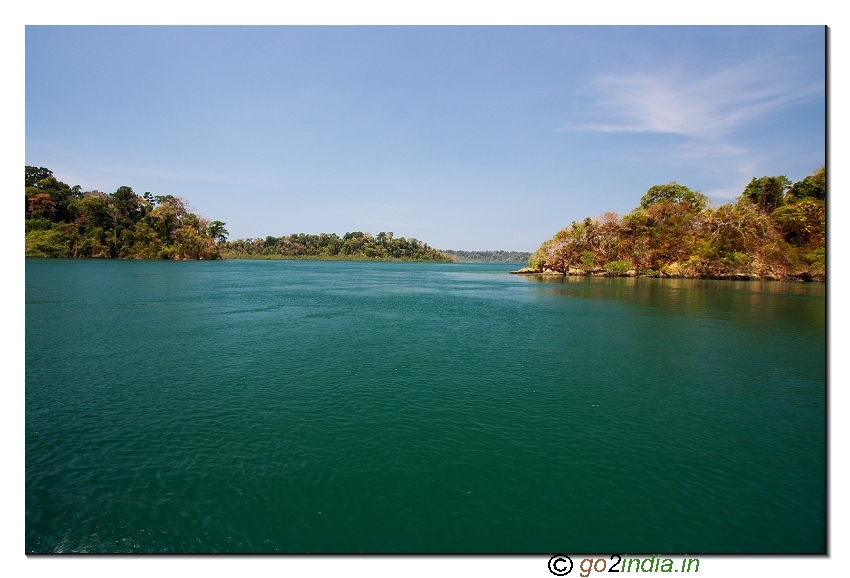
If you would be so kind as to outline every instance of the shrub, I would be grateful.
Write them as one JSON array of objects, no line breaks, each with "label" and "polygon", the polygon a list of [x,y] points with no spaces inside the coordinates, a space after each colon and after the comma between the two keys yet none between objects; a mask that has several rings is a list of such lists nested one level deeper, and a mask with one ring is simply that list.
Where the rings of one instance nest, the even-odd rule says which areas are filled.
[{"label": "shrub", "polygon": [[802,256],[806,263],[815,268],[825,268],[826,263],[825,258],[825,248],[821,247],[821,248],[815,250],[804,254]]},{"label": "shrub", "polygon": [[26,255],[36,257],[71,257],[71,244],[69,239],[59,231],[55,230],[34,230],[27,234],[25,239]]},{"label": "shrub", "polygon": [[47,230],[51,229],[51,222],[49,219],[39,218],[32,219],[25,219],[25,230],[27,233],[33,231],[43,230]]},{"label": "shrub", "polygon": [[603,268],[608,274],[615,275],[621,275],[626,273],[631,267],[631,263],[626,260],[617,260],[605,264]]},{"label": "shrub", "polygon": [[731,265],[745,265],[749,264],[752,260],[751,256],[745,253],[741,252],[732,252],[725,255],[720,259],[723,263]]},{"label": "shrub", "polygon": [[595,266],[595,253],[588,250],[584,250],[581,254],[581,258],[580,260],[584,270],[588,272],[593,270]]}]

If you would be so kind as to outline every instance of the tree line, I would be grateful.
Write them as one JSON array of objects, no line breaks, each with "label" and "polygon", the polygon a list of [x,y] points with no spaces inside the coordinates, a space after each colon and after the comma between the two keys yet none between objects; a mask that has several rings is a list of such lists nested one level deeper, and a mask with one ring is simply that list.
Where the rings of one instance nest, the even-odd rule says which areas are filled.
[{"label": "tree line", "polygon": [[824,280],[826,263],[826,168],[822,167],[793,185],[785,175],[753,178],[735,202],[711,207],[705,195],[675,182],[651,187],[634,210],[622,217],[610,212],[598,217],[575,221],[542,244],[529,260],[530,270],[538,271],[549,270],[565,274],[618,276],[631,275],[708,278],[750,278]]},{"label": "tree line", "polygon": [[454,258],[455,261],[462,262],[479,262],[502,263],[523,263],[529,260],[531,253],[526,252],[508,251],[474,251],[452,250],[444,250],[443,252]]},{"label": "tree line", "polygon": [[270,259],[301,258],[398,260],[425,261],[452,261],[452,258],[414,238],[394,237],[393,232],[380,232],[377,236],[359,231],[345,233],[342,237],[334,233],[323,233],[316,235],[300,233],[277,237],[269,236],[264,239],[241,239],[224,243],[222,247],[222,253],[225,258],[247,258]]},{"label": "tree line", "polygon": [[347,233],[341,237],[335,234],[310,235],[301,233],[278,237],[229,241],[225,222],[210,220],[193,213],[185,199],[169,195],[136,194],[129,186],[122,186],[110,195],[97,190],[83,191],[79,185],[72,187],[58,180],[48,168],[25,166],[25,247],[27,256],[36,257],[160,259],[283,258],[312,258],[453,261],[451,257],[414,238],[394,237],[392,232],[382,232],[375,236],[359,231]]},{"label": "tree line", "polygon": [[217,259],[221,257],[220,247],[228,235],[224,221],[211,221],[193,213],[185,200],[171,195],[156,196],[146,192],[140,197],[129,186],[122,186],[110,195],[97,190],[83,192],[79,185],[72,187],[56,179],[49,168],[26,166],[25,203],[25,244],[27,256],[42,257],[163,259]]}]

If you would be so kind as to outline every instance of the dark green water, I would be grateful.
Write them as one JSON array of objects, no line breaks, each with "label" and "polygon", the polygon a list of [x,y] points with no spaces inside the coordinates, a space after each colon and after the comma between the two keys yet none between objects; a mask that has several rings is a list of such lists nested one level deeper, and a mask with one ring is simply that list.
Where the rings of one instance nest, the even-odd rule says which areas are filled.
[{"label": "dark green water", "polygon": [[28,260],[26,264],[26,550],[33,552],[538,552],[823,552],[825,548],[825,302],[823,285],[642,279],[534,279],[509,275],[505,265],[278,261],[169,262]]}]

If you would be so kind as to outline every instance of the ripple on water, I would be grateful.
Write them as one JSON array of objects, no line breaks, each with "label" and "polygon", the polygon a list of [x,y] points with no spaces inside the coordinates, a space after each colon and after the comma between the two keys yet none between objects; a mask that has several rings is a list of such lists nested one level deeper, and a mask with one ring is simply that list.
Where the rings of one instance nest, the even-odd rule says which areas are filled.
[{"label": "ripple on water", "polygon": [[26,284],[26,548],[35,552],[529,552],[578,551],[822,552],[825,547],[824,491],[825,321],[823,287],[616,279],[537,280],[508,275],[509,265],[307,262],[111,263],[29,260]]}]

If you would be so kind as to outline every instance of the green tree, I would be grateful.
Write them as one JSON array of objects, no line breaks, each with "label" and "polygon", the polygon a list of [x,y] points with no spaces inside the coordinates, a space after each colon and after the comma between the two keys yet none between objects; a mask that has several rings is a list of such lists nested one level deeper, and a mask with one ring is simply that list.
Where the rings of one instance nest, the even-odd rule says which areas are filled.
[{"label": "green tree", "polygon": [[25,240],[26,254],[31,256],[40,257],[71,257],[71,242],[65,234],[58,230],[50,229],[52,230],[36,230],[32,231],[26,235]]},{"label": "green tree", "polygon": [[826,226],[825,205],[824,201],[816,198],[803,198],[798,201],[778,208],[771,215],[772,220],[785,240],[794,246],[818,248],[825,246],[825,230]]},{"label": "green tree", "polygon": [[216,240],[216,242],[220,244],[226,242],[229,233],[225,228],[226,223],[219,220],[215,220],[210,223],[208,229],[208,233],[210,237]]},{"label": "green tree", "polygon": [[786,191],[790,188],[791,184],[790,180],[784,175],[770,177],[766,176],[759,178],[754,177],[742,193],[742,197],[748,200],[760,208],[764,211],[769,213],[784,204]]},{"label": "green tree", "polygon": [[145,201],[134,193],[131,187],[125,186],[121,186],[115,192],[110,195],[110,201],[117,211],[120,216],[129,219],[136,220],[140,215],[139,211]]},{"label": "green tree", "polygon": [[97,227],[104,228],[108,226],[109,216],[109,199],[107,195],[99,191],[92,191],[86,193],[80,198],[73,201],[70,206],[71,213],[79,224],[85,229],[95,228]]},{"label": "green tree", "polygon": [[641,205],[620,219],[614,213],[573,223],[542,244],[530,259],[530,266],[538,270],[549,269],[571,274],[599,274],[600,265],[607,275],[628,274],[631,268],[644,275],[731,278],[762,276],[774,279],[792,277],[809,280],[825,278],[825,201],[819,198],[825,177],[822,169],[794,186],[802,192],[798,195],[785,194],[790,184],[784,176],[753,179],[744,194],[734,203],[708,209],[705,197],[675,183],[653,186],[641,200]]},{"label": "green tree", "polygon": [[25,187],[38,187],[39,182],[53,175],[52,171],[44,167],[25,166]]},{"label": "green tree", "polygon": [[683,203],[688,206],[692,212],[697,212],[703,209],[707,204],[708,198],[700,192],[694,191],[689,188],[674,181],[668,184],[652,186],[641,199],[641,207],[645,209],[654,204],[663,202],[674,203]]},{"label": "green tree", "polygon": [[826,194],[825,167],[821,166],[817,171],[794,184],[788,192],[788,198],[794,200],[807,199],[826,200]]}]

